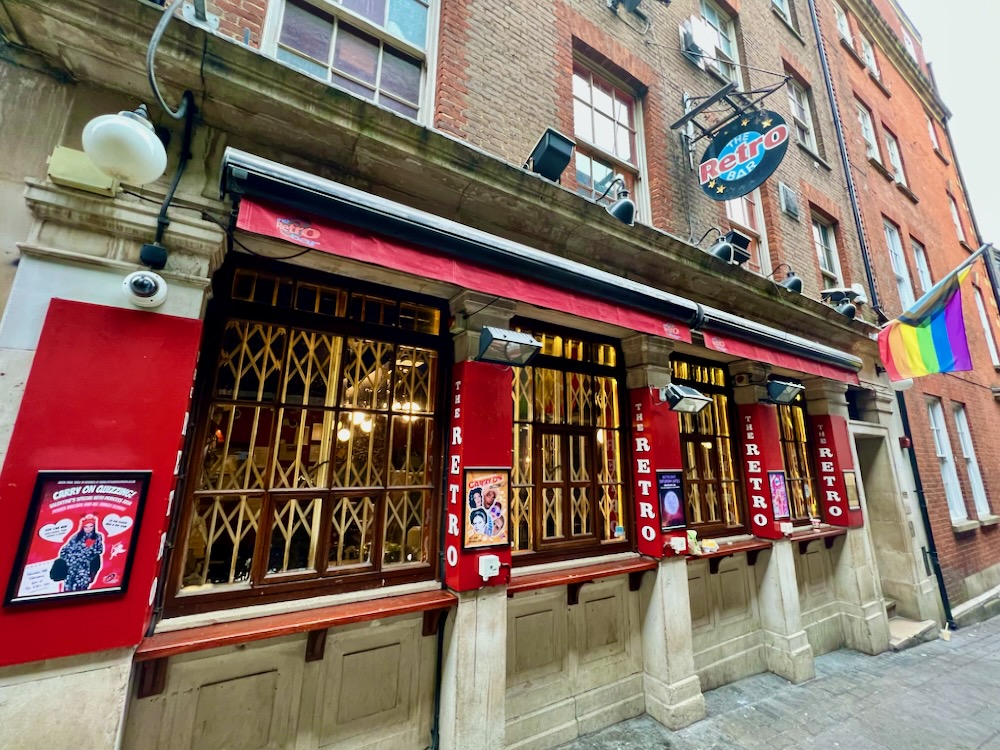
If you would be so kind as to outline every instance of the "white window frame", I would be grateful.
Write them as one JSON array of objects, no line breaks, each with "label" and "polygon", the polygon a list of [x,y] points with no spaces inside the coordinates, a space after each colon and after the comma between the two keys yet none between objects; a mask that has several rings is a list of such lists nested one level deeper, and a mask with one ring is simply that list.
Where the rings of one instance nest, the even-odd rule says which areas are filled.
[{"label": "white window frame", "polygon": [[933,280],[930,271],[925,248],[921,243],[911,237],[911,244],[914,254],[917,271],[918,279],[921,289],[921,294],[928,292],[933,286]]},{"label": "white window frame", "polygon": [[914,61],[915,62],[919,63],[913,38],[909,35],[907,31],[903,29],[902,34],[904,46],[907,52]]},{"label": "white window frame", "polygon": [[928,397],[927,402],[928,418],[936,455],[938,459],[947,502],[952,523],[968,521],[968,514],[961,491],[949,437],[944,419],[943,409],[940,398]]},{"label": "white window frame", "polygon": [[727,216],[737,229],[751,237],[756,247],[760,269],[759,274],[767,277],[771,271],[766,225],[762,204],[762,197],[759,187],[748,194],[753,205],[753,222],[748,221],[745,200],[746,196],[725,201]]},{"label": "white window frame", "polygon": [[952,219],[954,224],[959,241],[963,243],[967,242],[957,203],[954,197],[949,192],[948,197]]},{"label": "white window frame", "polygon": [[860,35],[862,56],[866,66],[875,79],[880,79],[880,72],[874,47],[871,41],[863,34]]},{"label": "white window frame", "polygon": [[881,157],[874,126],[874,120],[871,112],[862,102],[855,100],[856,106],[862,137],[866,144],[866,156],[869,158],[881,163]]},{"label": "white window frame", "polygon": [[[706,26],[716,38],[715,50],[711,51],[711,56],[717,58],[718,62],[708,68],[725,80],[735,82],[738,88],[742,88],[743,84],[735,19],[712,0],[700,0],[700,15]],[[732,51],[731,55],[722,49],[721,42],[723,38],[727,39]],[[727,72],[725,66],[732,67],[732,76]],[[712,21],[711,16],[715,17],[716,23]],[[709,64],[714,61],[706,60]],[[705,52],[710,55],[710,50]]]},{"label": "white window frame", "polygon": [[963,456],[965,461],[977,515],[980,520],[992,516],[987,494],[973,444],[968,417],[964,404],[953,403],[953,411]]},{"label": "white window frame", "polygon": [[[816,250],[821,273],[828,288],[843,286],[843,282],[834,226],[830,223],[813,214],[812,219],[812,229],[814,245]],[[827,253],[833,261],[833,267],[829,267]]]},{"label": "white window frame", "polygon": [[815,127],[811,111],[808,91],[795,78],[791,78],[787,81],[789,105],[792,118],[795,125],[795,133],[797,141],[813,153],[817,153],[818,148],[815,133]]},{"label": "white window frame", "polygon": [[915,300],[913,289],[903,250],[899,228],[887,220],[883,220],[884,233],[901,305],[904,311],[910,308]]},{"label": "white window frame", "polygon": [[934,149],[940,152],[940,146],[935,126],[933,120],[925,112],[925,117],[931,142]]},{"label": "white window frame", "polygon": [[[334,0],[301,0],[305,4],[315,7],[318,12],[333,16],[378,39],[388,46],[412,57],[424,60],[420,88],[420,100],[416,122],[426,126],[432,126],[436,91],[436,77],[439,40],[440,0],[428,0],[426,48],[421,49],[390,33],[385,29],[344,8]],[[267,9],[260,47],[262,52],[280,64],[353,95],[358,95],[340,87],[336,83],[322,79],[277,58],[278,44],[287,0],[270,0],[267,4]],[[384,108],[381,104],[359,96],[363,100]],[[390,109],[395,115],[406,116]]]},{"label": "white window frame", "polygon": [[772,4],[776,10],[780,13],[781,17],[790,25],[792,24],[791,12],[789,6],[790,0],[772,0]]},{"label": "white window frame", "polygon": [[985,303],[981,290],[978,286],[973,286],[975,299],[981,323],[986,340],[987,345],[994,368],[1000,367],[1000,357]]},{"label": "white window frame", "polygon": [[853,38],[848,17],[846,13],[838,3],[834,3],[833,5],[837,29],[842,39],[853,47]]},{"label": "white window frame", "polygon": [[907,186],[907,181],[901,155],[899,143],[898,139],[889,131],[883,128],[883,132],[886,144],[888,160],[894,174],[895,181],[900,185]]}]

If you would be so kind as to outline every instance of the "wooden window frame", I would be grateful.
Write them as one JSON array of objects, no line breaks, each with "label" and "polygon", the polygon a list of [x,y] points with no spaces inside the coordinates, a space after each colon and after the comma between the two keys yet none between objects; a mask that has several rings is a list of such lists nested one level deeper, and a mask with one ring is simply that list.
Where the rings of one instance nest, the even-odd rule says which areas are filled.
[{"label": "wooden window frame", "polygon": [[[213,279],[213,296],[206,318],[201,359],[192,407],[189,433],[176,493],[180,507],[168,568],[164,611],[171,617],[221,609],[369,589],[434,579],[438,569],[438,531],[442,492],[439,464],[426,468],[432,484],[404,488],[427,493],[420,544],[427,556],[423,561],[383,568],[383,528],[387,494],[393,490],[387,475],[380,487],[341,487],[331,480],[325,488],[280,489],[273,487],[270,478],[262,488],[250,490],[197,490],[204,446],[210,434],[209,418],[214,398],[218,359],[227,322],[236,319],[345,337],[357,337],[404,346],[416,346],[436,351],[438,371],[432,389],[436,408],[428,417],[434,433],[429,438],[428,456],[442,461],[446,452],[444,424],[447,382],[451,368],[452,348],[447,329],[448,310],[441,300],[318,272],[240,255],[238,260],[231,257]],[[238,496],[262,495],[249,580],[230,584],[217,584],[212,590],[183,592],[181,584],[187,552],[187,540],[196,498],[227,493]],[[312,570],[267,576],[275,502],[307,496],[329,498],[321,507],[322,517],[315,566]],[[230,298],[236,270],[252,271],[310,284],[329,285],[347,293],[348,316],[340,317],[280,308]],[[329,567],[325,563],[334,498],[382,493],[373,510],[371,562],[353,566]],[[435,335],[349,319],[350,298],[356,293],[433,308],[440,312],[440,331]],[[274,409],[275,420],[282,408],[277,398],[272,402],[255,402]],[[309,409],[314,407],[295,404],[295,408]],[[346,409],[338,401],[334,410]],[[391,412],[386,415],[391,431]]]},{"label": "wooden window frame", "polygon": [[[817,474],[815,464],[810,417],[800,394],[792,404],[778,404],[779,434],[788,487],[790,517],[793,523],[809,523],[812,517],[818,518],[820,512],[817,491]],[[787,410],[800,410],[805,428],[805,439],[800,441],[795,435],[787,436],[782,419],[782,411]],[[800,482],[810,490],[811,498],[807,503],[806,515],[796,515],[796,508],[793,500],[791,487],[794,482]],[[789,467],[788,454],[798,446],[805,456],[804,465],[806,476],[792,477]]]},{"label": "wooden window frame", "polygon": [[[532,417],[528,420],[518,419],[515,403],[513,440],[518,440],[518,430],[525,425],[531,426],[531,482],[525,485],[517,484],[517,466],[512,477],[510,523],[514,566],[520,566],[552,561],[590,557],[634,550],[635,546],[632,507],[631,453],[628,396],[625,386],[625,370],[619,341],[534,320],[514,318],[510,327],[534,333],[558,336],[588,346],[607,346],[615,349],[615,365],[606,365],[542,353],[535,356],[529,366],[533,378],[537,369],[556,370],[563,374],[563,398],[566,399],[565,378],[568,374],[608,377],[615,380],[618,405],[619,466],[618,483],[621,489],[621,514],[617,521],[625,530],[624,538],[601,539],[599,448],[598,432],[607,429],[594,425],[546,422],[537,419],[532,400]],[[556,484],[543,482],[543,435],[558,435],[564,451],[569,450],[568,441],[573,435],[588,434],[592,436],[588,453],[590,480],[582,483],[572,481],[567,470],[559,483],[566,489],[577,485],[590,487],[592,533],[585,536],[572,536],[572,498],[568,491],[562,501],[562,521],[564,537],[547,541],[543,539],[543,515],[542,492],[544,487]],[[522,486],[531,488],[533,494],[530,513],[531,548],[516,550],[518,530],[514,528],[513,495]]]},{"label": "wooden window frame", "polygon": [[[763,192],[759,187],[738,198],[725,201],[726,216],[731,226],[745,234],[751,238],[751,260],[744,264],[745,268],[759,275],[768,276],[771,272],[771,267],[765,213],[762,206]],[[752,216],[748,216],[750,222],[743,221],[743,217],[748,214],[746,207],[747,202],[752,205]],[[754,252],[757,256],[758,271],[754,269],[752,264]],[[742,207],[738,210],[734,208],[737,204]]]},{"label": "wooden window frame", "polygon": [[[837,243],[835,225],[831,222],[814,214],[811,216],[810,227],[814,247],[817,253],[818,265],[823,283],[834,287],[843,285],[843,279],[839,256],[839,249]],[[830,248],[835,264],[835,268],[824,268],[825,257],[821,250],[821,244],[816,241],[816,225],[822,227],[820,234],[825,234],[830,240]],[[822,249],[827,250],[824,242]]]}]

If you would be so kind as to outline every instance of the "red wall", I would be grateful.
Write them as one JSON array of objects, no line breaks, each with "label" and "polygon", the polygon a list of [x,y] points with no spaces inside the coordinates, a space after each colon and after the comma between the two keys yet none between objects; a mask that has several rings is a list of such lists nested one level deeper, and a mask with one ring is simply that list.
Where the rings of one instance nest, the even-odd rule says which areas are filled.
[{"label": "red wall", "polygon": [[167,526],[168,497],[176,481],[174,475],[201,333],[201,322],[158,314],[53,299],[48,312],[0,478],[0,501],[4,510],[3,540],[0,544],[0,565],[5,587],[13,568],[20,535],[25,522],[38,470],[151,470],[152,474],[127,594],[38,605],[20,605],[0,608],[0,666],[136,645],[141,638],[150,614],[151,588],[159,570],[160,539]]}]

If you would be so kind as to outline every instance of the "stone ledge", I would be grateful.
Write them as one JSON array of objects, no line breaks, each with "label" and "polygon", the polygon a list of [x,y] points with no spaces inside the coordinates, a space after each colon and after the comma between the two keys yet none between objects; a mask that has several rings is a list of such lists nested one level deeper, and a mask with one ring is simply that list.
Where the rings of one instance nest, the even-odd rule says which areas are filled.
[{"label": "stone ledge", "polygon": [[958,521],[960,522],[952,521],[951,525],[954,533],[965,533],[977,529],[980,525],[980,521],[969,519],[970,520]]},{"label": "stone ledge", "polygon": [[988,514],[979,517],[979,524],[984,527],[996,525],[996,524],[1000,523],[1000,515]]}]

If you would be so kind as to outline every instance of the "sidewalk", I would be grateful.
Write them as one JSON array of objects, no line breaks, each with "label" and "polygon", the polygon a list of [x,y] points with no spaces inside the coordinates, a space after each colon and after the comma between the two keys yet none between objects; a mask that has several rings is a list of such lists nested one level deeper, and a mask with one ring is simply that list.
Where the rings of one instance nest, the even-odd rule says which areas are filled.
[{"label": "sidewalk", "polygon": [[816,659],[817,678],[797,687],[772,674],[758,675],[706,693],[707,719],[673,733],[645,715],[561,746],[559,750],[776,750],[787,748],[836,750],[1000,750],[1000,617],[954,632],[950,641],[936,640],[899,653],[887,653],[874,657],[843,650]]}]

